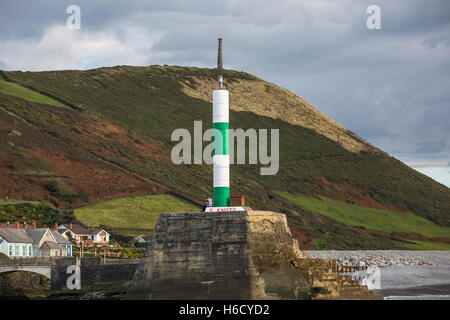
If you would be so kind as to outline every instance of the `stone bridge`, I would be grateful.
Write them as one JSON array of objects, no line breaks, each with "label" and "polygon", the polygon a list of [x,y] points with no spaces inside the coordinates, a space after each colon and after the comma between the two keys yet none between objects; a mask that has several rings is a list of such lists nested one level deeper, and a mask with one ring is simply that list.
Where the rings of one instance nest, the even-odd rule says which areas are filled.
[{"label": "stone bridge", "polygon": [[79,266],[81,284],[81,288],[102,282],[107,283],[130,281],[135,273],[139,260],[129,259],[106,260],[105,262],[99,257],[93,258],[57,257],[34,257],[30,258],[15,259],[5,262],[4,260],[0,265],[0,273],[20,271],[32,272],[40,274],[50,279],[51,283],[50,290],[61,290],[67,288],[67,279],[74,274],[68,271],[69,266],[75,265]]},{"label": "stone bridge", "polygon": [[32,272],[40,274],[50,279],[51,279],[51,276],[52,266],[46,265],[0,265],[0,274],[3,273],[7,272],[22,271]]}]

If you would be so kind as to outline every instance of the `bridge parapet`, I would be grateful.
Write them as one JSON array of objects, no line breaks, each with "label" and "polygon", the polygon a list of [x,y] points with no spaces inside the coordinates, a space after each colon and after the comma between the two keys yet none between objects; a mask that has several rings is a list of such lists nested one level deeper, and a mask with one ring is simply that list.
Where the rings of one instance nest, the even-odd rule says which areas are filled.
[{"label": "bridge parapet", "polygon": [[1,265],[46,265],[51,266],[56,264],[56,261],[61,259],[65,259],[65,257],[42,257],[38,256],[40,257],[33,257],[15,258],[11,259],[8,261],[2,261]]},{"label": "bridge parapet", "polygon": [[17,272],[15,271],[30,272],[37,273],[45,276],[50,279],[51,279],[51,274],[52,266],[50,265],[19,265],[10,264],[6,265],[0,265],[0,273]]}]

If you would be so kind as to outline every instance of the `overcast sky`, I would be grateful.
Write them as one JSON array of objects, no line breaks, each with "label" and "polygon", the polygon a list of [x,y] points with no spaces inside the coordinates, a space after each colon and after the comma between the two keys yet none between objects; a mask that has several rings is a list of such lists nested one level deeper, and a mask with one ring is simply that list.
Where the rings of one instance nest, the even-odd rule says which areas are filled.
[{"label": "overcast sky", "polygon": [[[123,1],[101,0],[96,1],[58,0],[0,0],[0,70],[19,70],[89,69],[102,66],[163,64],[204,67],[216,67],[217,37],[224,37],[224,68],[246,71],[299,94],[322,112],[383,150],[450,187],[450,0],[325,0],[247,1],[242,0],[168,1],[131,0]],[[81,30],[70,30],[66,27],[67,7],[74,4],[81,8]],[[381,10],[381,30],[369,30],[365,22],[369,16],[366,12],[368,5],[378,5]]]}]

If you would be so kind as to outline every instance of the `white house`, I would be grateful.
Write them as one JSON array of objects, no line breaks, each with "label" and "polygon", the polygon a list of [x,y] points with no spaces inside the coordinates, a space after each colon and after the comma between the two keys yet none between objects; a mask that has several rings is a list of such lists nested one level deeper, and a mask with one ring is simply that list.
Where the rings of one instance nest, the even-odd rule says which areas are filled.
[{"label": "white house", "polygon": [[10,257],[29,257],[34,256],[33,245],[33,241],[29,236],[24,230],[12,229],[0,229],[0,252]]},{"label": "white house", "polygon": [[67,239],[74,239],[78,243],[82,242],[85,244],[93,243],[98,244],[108,244],[110,240],[110,234],[103,229],[89,229],[82,226],[78,224],[64,224],[59,226],[55,226],[56,231]]},{"label": "white house", "polygon": [[72,256],[72,243],[58,233],[46,228],[35,229],[35,228],[24,229],[0,228],[0,252],[11,258],[19,258],[39,256]]}]

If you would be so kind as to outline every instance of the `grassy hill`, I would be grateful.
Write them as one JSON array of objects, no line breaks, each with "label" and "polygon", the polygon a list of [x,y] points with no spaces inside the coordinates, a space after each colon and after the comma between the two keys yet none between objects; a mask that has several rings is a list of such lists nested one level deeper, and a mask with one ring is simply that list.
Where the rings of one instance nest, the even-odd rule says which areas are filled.
[{"label": "grassy hill", "polygon": [[410,212],[403,212],[370,208],[334,200],[324,197],[317,198],[303,195],[294,195],[284,192],[278,194],[304,207],[309,210],[316,212],[348,225],[363,227],[367,229],[377,230],[387,232],[396,232],[413,233],[432,238],[444,238],[450,236],[450,228],[437,225],[431,221],[416,215]]},{"label": "grassy hill", "polygon": [[4,79],[0,78],[0,92],[10,95],[19,97],[29,101],[41,103],[51,105],[68,108],[68,107],[60,102],[53,99],[49,97],[19,85],[12,82],[5,81]]},{"label": "grassy hill", "polygon": [[[176,194],[198,205],[212,193],[212,167],[205,165],[174,165],[170,159],[171,148],[175,145],[170,139],[172,131],[178,128],[185,128],[193,132],[193,120],[203,120],[204,130],[211,126],[210,92],[216,85],[217,69],[208,69],[152,66],[146,67],[119,66],[84,71],[28,72],[1,72],[4,79],[57,101],[69,107],[63,108],[32,101],[25,96],[0,89],[0,197],[23,198],[52,201],[55,205],[70,208],[113,197],[168,193]],[[230,122],[232,128],[280,128],[280,170],[276,176],[259,176],[260,165],[235,165],[231,167],[232,193],[245,194],[249,207],[286,212],[293,233],[306,248],[314,248],[317,244],[326,248],[396,248],[412,244],[406,241],[445,242],[450,236],[437,238],[433,235],[412,235],[399,226],[394,235],[390,231],[358,226],[279,194],[319,196],[364,207],[399,212],[406,212],[442,227],[450,227],[450,192],[448,188],[406,166],[339,125],[290,92],[246,73],[224,70],[225,85],[230,91]]]},{"label": "grassy hill", "polygon": [[161,212],[184,212],[199,211],[200,207],[171,195],[165,194],[157,195],[130,197],[119,198],[96,203],[79,208],[75,210],[75,215],[78,221],[89,227],[97,227],[102,226],[108,230],[115,231],[123,235],[130,235],[135,236],[141,234],[150,235],[158,219]]}]

